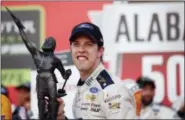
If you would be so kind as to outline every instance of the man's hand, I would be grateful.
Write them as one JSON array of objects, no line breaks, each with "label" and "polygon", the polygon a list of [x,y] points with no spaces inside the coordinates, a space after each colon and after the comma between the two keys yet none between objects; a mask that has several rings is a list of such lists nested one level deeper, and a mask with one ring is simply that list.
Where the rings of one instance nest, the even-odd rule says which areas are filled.
[{"label": "man's hand", "polygon": [[23,30],[25,27],[24,26],[18,18],[12,13],[10,9],[7,8],[9,7],[5,7],[9,13],[15,23],[19,29]]},{"label": "man's hand", "polygon": [[64,106],[65,106],[64,102],[62,98],[57,98],[57,101],[59,105],[57,117],[57,120],[65,119],[64,110]]},{"label": "man's hand", "polygon": [[[57,120],[61,120],[65,119],[64,110],[64,106],[65,106],[64,102],[62,98],[57,98],[58,106]],[[50,114],[48,114],[48,111],[49,107],[48,109],[49,102],[49,98],[47,97],[45,97],[45,114],[47,119],[50,119]]]}]

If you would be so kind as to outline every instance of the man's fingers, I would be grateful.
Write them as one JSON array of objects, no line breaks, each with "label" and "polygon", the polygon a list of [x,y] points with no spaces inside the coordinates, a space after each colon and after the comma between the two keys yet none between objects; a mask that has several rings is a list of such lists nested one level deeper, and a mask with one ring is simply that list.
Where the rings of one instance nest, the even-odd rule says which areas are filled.
[{"label": "man's fingers", "polygon": [[61,98],[57,98],[58,103],[59,102],[63,102],[63,99]]},{"label": "man's fingers", "polygon": [[59,105],[57,116],[57,118],[61,118],[59,119],[64,118],[65,114],[64,116],[65,112],[64,114],[64,109],[63,105]]},{"label": "man's fingers", "polygon": [[58,115],[64,114],[64,103],[63,99],[59,98],[57,98],[58,104],[59,102]]},{"label": "man's fingers", "polygon": [[60,104],[64,104],[64,102],[62,98],[57,98],[58,103]]}]

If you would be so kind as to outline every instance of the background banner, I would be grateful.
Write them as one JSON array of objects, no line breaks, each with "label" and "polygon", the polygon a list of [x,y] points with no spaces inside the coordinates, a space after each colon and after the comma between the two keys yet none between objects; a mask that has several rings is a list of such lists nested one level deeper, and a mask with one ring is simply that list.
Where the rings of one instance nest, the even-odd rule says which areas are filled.
[{"label": "background banner", "polygon": [[[19,31],[8,12],[6,11],[4,7],[2,7],[1,12],[2,17],[1,22],[1,46],[2,64],[2,68],[33,68],[34,70],[34,65],[31,57],[29,52],[25,46],[23,42],[19,33]],[[27,7],[21,6],[12,6],[14,7],[9,7],[14,14],[22,21],[24,26],[26,27],[25,32],[27,35],[29,39],[34,45],[37,49],[40,49],[40,46],[41,40],[44,40],[44,22],[45,20],[43,11],[41,7],[39,6],[31,6]],[[21,62],[24,61],[26,62]]]}]

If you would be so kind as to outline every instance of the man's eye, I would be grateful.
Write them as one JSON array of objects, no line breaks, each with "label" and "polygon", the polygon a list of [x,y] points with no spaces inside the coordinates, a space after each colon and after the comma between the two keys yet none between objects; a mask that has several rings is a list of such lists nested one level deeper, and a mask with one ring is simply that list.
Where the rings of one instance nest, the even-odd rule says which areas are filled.
[{"label": "man's eye", "polygon": [[85,45],[92,46],[94,45],[92,43],[88,43]]},{"label": "man's eye", "polygon": [[73,46],[79,46],[79,44],[77,43],[73,43]]}]

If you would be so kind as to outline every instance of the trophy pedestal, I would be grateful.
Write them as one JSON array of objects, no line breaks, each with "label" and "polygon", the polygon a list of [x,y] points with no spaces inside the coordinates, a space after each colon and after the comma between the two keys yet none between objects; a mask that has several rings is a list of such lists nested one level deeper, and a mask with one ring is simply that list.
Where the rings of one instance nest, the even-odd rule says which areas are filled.
[{"label": "trophy pedestal", "polygon": [[65,90],[63,89],[59,89],[58,92],[57,96],[58,98],[63,97],[67,95]]}]

